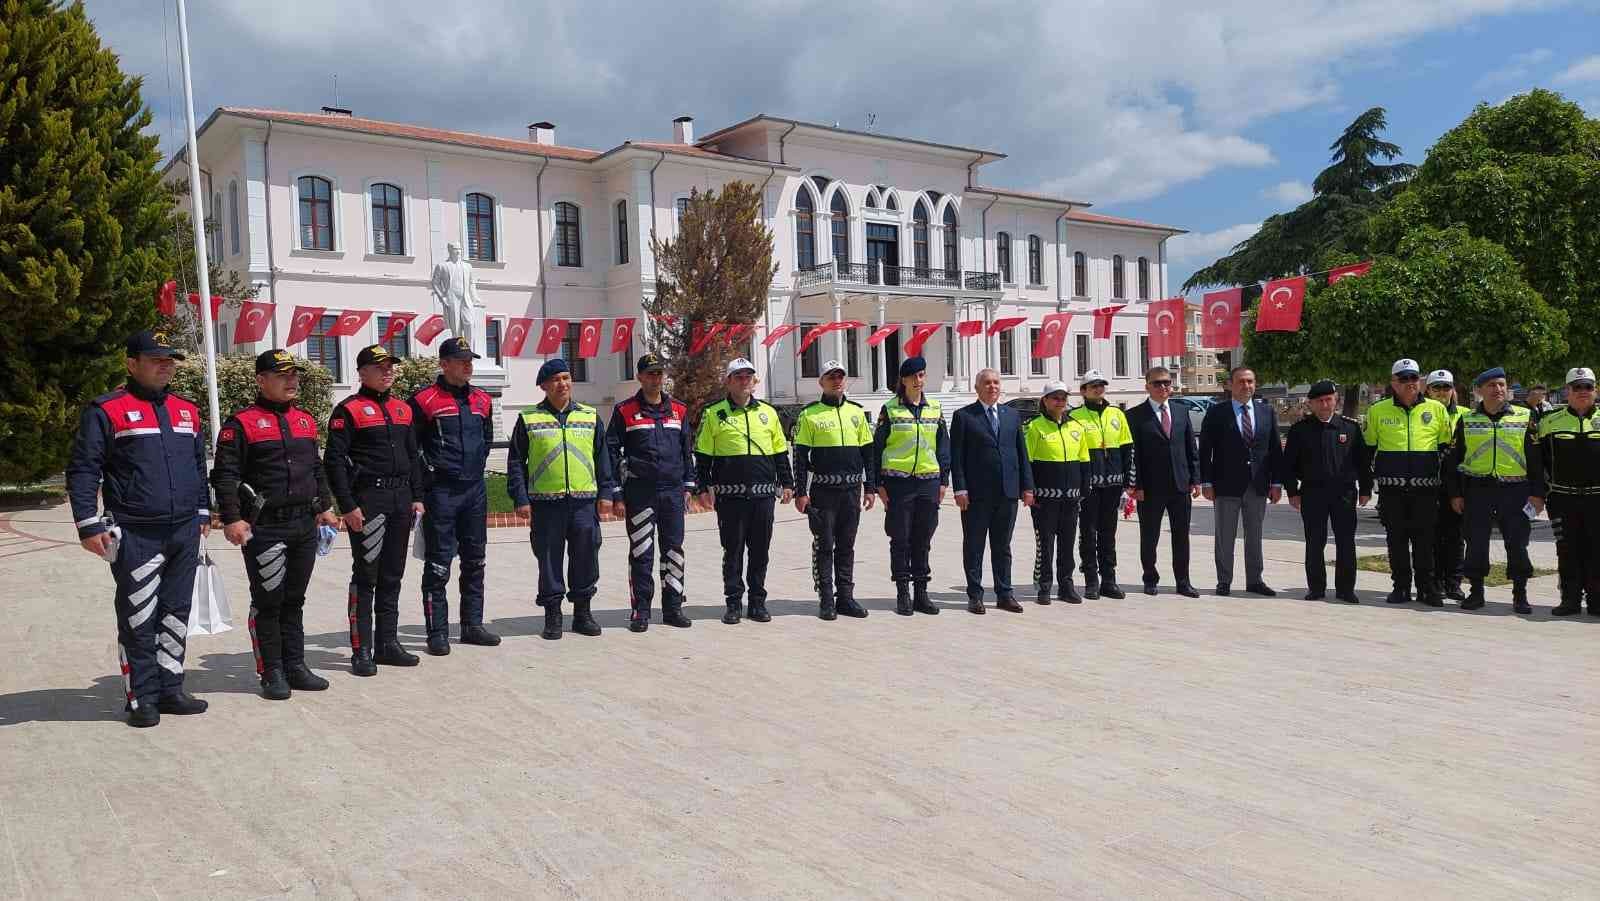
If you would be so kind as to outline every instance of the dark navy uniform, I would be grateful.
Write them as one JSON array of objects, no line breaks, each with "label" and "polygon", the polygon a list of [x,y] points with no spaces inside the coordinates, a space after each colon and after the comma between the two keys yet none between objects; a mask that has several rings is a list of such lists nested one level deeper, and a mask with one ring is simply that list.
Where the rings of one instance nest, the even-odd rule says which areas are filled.
[{"label": "dark navy uniform", "polygon": [[1314,598],[1325,595],[1326,579],[1324,555],[1328,529],[1331,521],[1336,549],[1335,594],[1339,600],[1356,603],[1356,504],[1358,496],[1369,497],[1373,490],[1370,449],[1363,439],[1359,422],[1336,414],[1326,423],[1310,413],[1287,430],[1282,481],[1288,497],[1298,499],[1305,537],[1304,558],[1308,592]]},{"label": "dark navy uniform", "polygon": [[686,506],[685,495],[696,489],[695,467],[686,405],[663,393],[660,403],[650,404],[640,392],[616,405],[605,435],[612,470],[620,484],[615,498],[623,504],[628,533],[631,605],[630,629],[642,632],[649,622],[655,587],[651,571],[655,556],[659,549],[663,623],[686,628],[691,623],[682,613],[686,562],[683,550]]},{"label": "dark navy uniform", "polygon": [[[209,524],[210,514],[205,475],[205,444],[197,406],[164,390],[152,391],[131,380],[128,385],[96,398],[82,412],[66,475],[72,511],[80,540],[96,536],[115,526],[122,534],[111,568],[115,582],[119,656],[127,707],[137,725],[153,725],[159,710],[187,713],[172,706],[179,700],[205,707],[183,695],[184,653],[202,523]],[[182,357],[154,333],[145,332],[128,341],[129,357],[145,353]],[[104,497],[105,518],[98,512],[99,497]]]},{"label": "dark navy uniform", "polygon": [[[413,523],[412,504],[422,500],[422,475],[411,406],[388,391],[378,392],[364,387],[335,406],[330,419],[324,461],[328,483],[341,511],[362,510],[363,528],[350,533],[352,579],[349,595],[350,638],[352,651],[364,674],[370,674],[374,655],[390,665],[414,665],[418,660],[403,650],[398,643],[398,603]],[[381,344],[361,351],[358,366],[394,359]]]},{"label": "dark navy uniform", "polygon": [[861,514],[863,489],[870,495],[876,492],[873,436],[861,405],[842,396],[833,402],[825,397],[805,407],[794,428],[794,475],[797,498],[807,498],[806,513],[813,537],[812,562],[814,584],[819,596],[819,618],[833,621],[839,613],[860,619],[868,613],[854,598],[855,543]]}]

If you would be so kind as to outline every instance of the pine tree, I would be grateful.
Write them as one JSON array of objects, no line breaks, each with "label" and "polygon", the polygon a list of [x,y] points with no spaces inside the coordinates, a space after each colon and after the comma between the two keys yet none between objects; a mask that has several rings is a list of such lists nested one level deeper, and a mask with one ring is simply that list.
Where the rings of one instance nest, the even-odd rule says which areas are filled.
[{"label": "pine tree", "polygon": [[152,119],[140,96],[140,81],[122,73],[116,55],[102,45],[80,2],[67,6],[53,0],[0,0],[0,307],[7,321],[0,331],[0,482],[32,481],[63,469],[80,405],[122,379],[126,336],[156,321],[152,294],[170,268],[161,242],[171,220],[170,200],[159,182],[157,139],[142,132]]}]

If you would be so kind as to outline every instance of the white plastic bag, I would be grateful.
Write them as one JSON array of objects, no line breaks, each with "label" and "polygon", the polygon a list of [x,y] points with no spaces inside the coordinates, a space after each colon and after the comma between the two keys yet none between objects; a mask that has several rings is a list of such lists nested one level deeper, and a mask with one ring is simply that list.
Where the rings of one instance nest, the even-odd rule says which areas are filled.
[{"label": "white plastic bag", "polygon": [[411,552],[414,559],[421,561],[426,560],[426,541],[422,524],[425,513],[415,513],[413,527],[413,540]]},{"label": "white plastic bag", "polygon": [[195,575],[192,603],[188,625],[188,635],[217,635],[232,629],[230,609],[226,597],[222,578],[203,545]]}]

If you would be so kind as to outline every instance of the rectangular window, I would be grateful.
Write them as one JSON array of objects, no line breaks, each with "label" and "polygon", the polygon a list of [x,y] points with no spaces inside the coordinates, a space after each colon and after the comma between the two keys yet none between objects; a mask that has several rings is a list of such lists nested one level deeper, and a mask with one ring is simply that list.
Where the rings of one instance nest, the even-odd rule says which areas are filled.
[{"label": "rectangular window", "polygon": [[[392,356],[401,359],[409,358],[410,342],[410,324],[408,323],[398,329],[395,335],[383,344]],[[377,326],[377,335],[381,338],[388,330],[392,318],[387,315],[376,316]]]},{"label": "rectangular window", "polygon": [[635,370],[635,363],[633,343],[630,341],[624,348],[619,358],[620,362],[620,379],[625,381],[634,379],[638,376]]},{"label": "rectangular window", "polygon": [[238,182],[230,182],[229,189],[229,225],[231,250],[232,254],[237,255],[241,252],[241,244]]},{"label": "rectangular window", "polygon": [[[812,342],[801,355],[801,377],[815,379],[819,377],[821,361],[820,356],[821,344],[827,339],[824,337]],[[799,332],[802,341],[810,330],[819,324],[814,322],[801,323]]]},{"label": "rectangular window", "polygon": [[1000,333],[998,337],[999,343],[999,368],[1002,375],[1016,375],[1014,355],[1014,339],[1015,329],[1009,329]]},{"label": "rectangular window", "polygon": [[1030,361],[1030,373],[1033,375],[1045,375],[1045,360],[1042,358],[1034,357],[1032,349],[1038,343],[1042,330],[1039,328],[1030,328],[1030,343],[1029,347]]},{"label": "rectangular window", "polygon": [[946,326],[944,330],[945,335],[946,363],[946,376],[951,377],[955,376],[956,352],[956,338],[953,326]]},{"label": "rectangular window", "polygon": [[1090,368],[1090,336],[1086,334],[1076,334],[1074,338],[1075,372],[1078,377],[1084,376]]},{"label": "rectangular window", "polygon": [[1147,335],[1140,335],[1139,341],[1140,373],[1148,373],[1151,366],[1149,350],[1149,339]]},{"label": "rectangular window", "polygon": [[579,356],[578,349],[582,326],[580,322],[569,322],[566,335],[562,345],[562,356],[567,362],[574,382],[588,382],[587,374],[588,360]]},{"label": "rectangular window", "polygon": [[1115,376],[1120,377],[1128,377],[1128,349],[1128,335],[1115,335]]},{"label": "rectangular window", "polygon": [[342,379],[342,372],[340,356],[340,338],[330,337],[326,334],[334,327],[339,317],[335,314],[324,314],[318,324],[306,341],[306,359],[321,365],[331,373],[334,381],[339,383]]},{"label": "rectangular window", "polygon": [[852,378],[859,378],[859,346],[860,338],[857,330],[850,330],[846,336],[846,361],[847,375]]},{"label": "rectangular window", "polygon": [[499,319],[490,318],[486,321],[485,336],[485,342],[486,356],[498,366],[503,366],[503,357],[501,351],[501,333],[502,325]]}]

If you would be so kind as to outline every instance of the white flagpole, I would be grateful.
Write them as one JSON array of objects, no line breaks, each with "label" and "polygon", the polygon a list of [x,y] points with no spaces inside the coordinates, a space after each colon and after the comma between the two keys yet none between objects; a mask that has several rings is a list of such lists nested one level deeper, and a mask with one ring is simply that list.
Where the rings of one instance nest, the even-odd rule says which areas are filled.
[{"label": "white flagpole", "polygon": [[188,40],[185,0],[176,0],[187,135],[186,156],[192,205],[191,214],[193,228],[199,292],[199,313],[202,325],[202,344],[206,358],[205,371],[212,446],[216,446],[220,424],[220,417],[216,376],[216,355],[213,318],[210,305],[209,264],[206,248],[205,231],[204,199],[201,189]]}]

